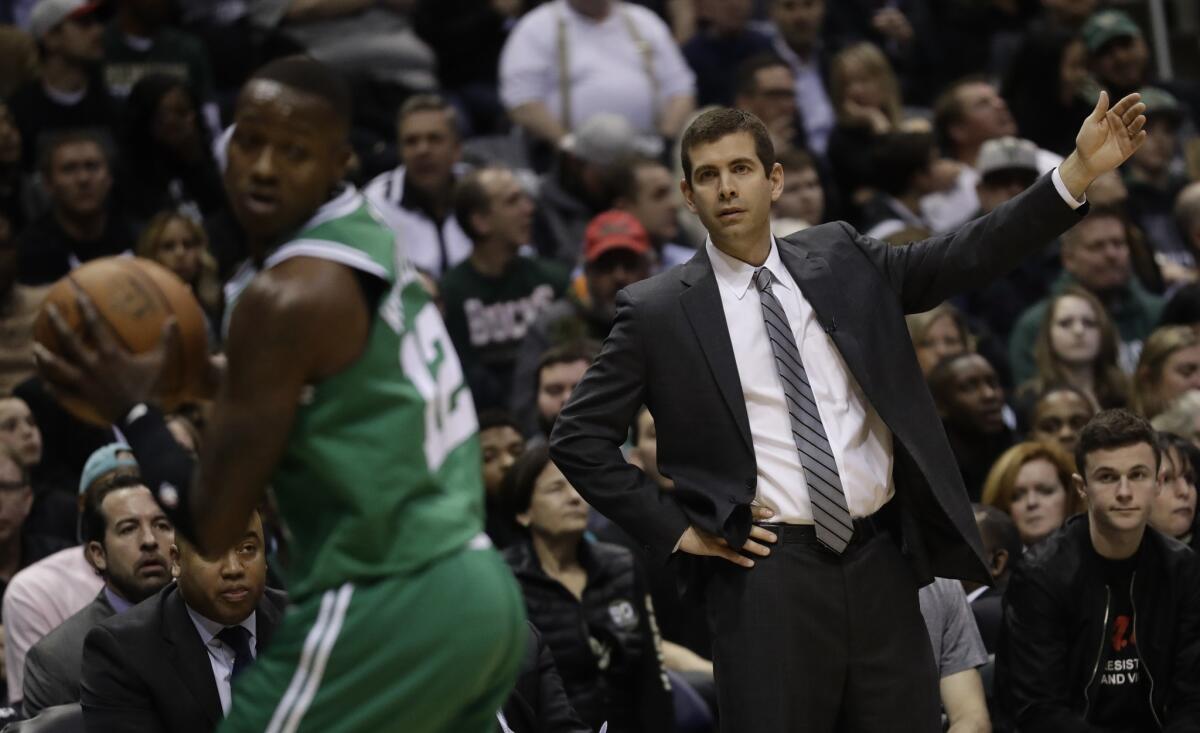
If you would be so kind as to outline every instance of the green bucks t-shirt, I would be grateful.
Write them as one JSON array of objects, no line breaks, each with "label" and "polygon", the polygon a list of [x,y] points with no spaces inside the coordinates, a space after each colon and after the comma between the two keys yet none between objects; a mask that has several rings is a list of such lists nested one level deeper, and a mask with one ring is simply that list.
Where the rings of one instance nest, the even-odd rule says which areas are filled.
[{"label": "green bucks t-shirt", "polygon": [[511,389],[512,372],[518,348],[528,328],[547,307],[562,295],[568,285],[568,273],[556,263],[536,258],[515,257],[500,277],[485,277],[478,272],[468,259],[446,272],[441,283],[447,329],[459,356],[478,408],[506,406]]},{"label": "green bucks t-shirt", "polygon": [[[348,189],[321,208],[293,239],[274,251],[262,265],[268,269],[292,257],[314,257],[334,261],[382,280],[388,289],[372,316],[367,343],[359,359],[344,371],[306,389],[284,453],[271,480],[293,544],[287,576],[290,595],[296,600],[349,581],[364,581],[411,572],[466,545],[483,531],[483,492],[478,427],[471,395],[438,311],[394,237],[355,190]],[[233,323],[237,320],[236,293],[232,293]],[[358,292],[347,292],[347,298],[362,298]]]}]

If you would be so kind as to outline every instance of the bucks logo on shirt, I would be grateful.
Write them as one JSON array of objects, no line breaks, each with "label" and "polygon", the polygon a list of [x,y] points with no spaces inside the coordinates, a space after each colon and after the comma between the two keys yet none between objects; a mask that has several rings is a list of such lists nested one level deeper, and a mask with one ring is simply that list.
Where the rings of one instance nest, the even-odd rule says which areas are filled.
[{"label": "bucks logo on shirt", "polygon": [[[295,256],[328,259],[380,279],[389,287],[371,321],[367,344],[360,358],[344,371],[306,390],[284,454],[271,481],[294,543],[288,574],[289,590],[293,600],[345,583],[410,572],[466,545],[482,530],[481,458],[473,402],[460,365],[439,314],[391,233],[354,189],[348,189],[320,209],[292,240],[275,250],[262,266],[267,269]],[[251,276],[242,272],[229,295],[232,304]]]}]

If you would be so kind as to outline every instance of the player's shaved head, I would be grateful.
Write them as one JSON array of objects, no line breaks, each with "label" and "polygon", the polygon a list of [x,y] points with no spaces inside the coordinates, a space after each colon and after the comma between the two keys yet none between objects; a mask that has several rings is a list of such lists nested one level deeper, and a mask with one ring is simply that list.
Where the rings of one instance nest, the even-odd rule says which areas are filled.
[{"label": "player's shaved head", "polygon": [[329,108],[338,123],[348,130],[352,119],[352,95],[347,83],[338,73],[328,66],[307,56],[297,55],[277,59],[263,66],[252,75],[248,87],[254,82],[271,82],[319,99]]}]

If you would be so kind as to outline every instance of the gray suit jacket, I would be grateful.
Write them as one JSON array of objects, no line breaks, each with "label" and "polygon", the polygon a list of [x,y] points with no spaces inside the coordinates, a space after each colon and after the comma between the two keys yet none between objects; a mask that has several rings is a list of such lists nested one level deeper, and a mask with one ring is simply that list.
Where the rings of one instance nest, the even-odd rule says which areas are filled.
[{"label": "gray suit jacket", "polygon": [[80,702],[80,677],[84,640],[90,630],[104,620],[114,615],[103,588],[94,601],[65,621],[34,645],[27,654],[25,663],[22,707],[26,717],[32,717],[45,707]]}]

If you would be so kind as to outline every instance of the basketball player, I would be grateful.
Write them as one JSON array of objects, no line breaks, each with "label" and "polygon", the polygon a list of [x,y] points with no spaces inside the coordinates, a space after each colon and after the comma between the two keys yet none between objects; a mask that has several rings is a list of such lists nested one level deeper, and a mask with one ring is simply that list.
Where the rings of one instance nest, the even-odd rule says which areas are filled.
[{"label": "basketball player", "polygon": [[388,229],[379,223],[358,192],[342,182],[351,153],[348,143],[350,96],[342,82],[320,63],[296,57],[272,62],[250,78],[238,100],[225,180],[231,206],[249,240],[255,274],[233,300],[226,345],[227,362],[196,468],[174,442],[150,396],[168,348],[133,357],[117,344],[85,295],[78,298],[97,348],[89,348],[52,315],[66,344],[63,358],[38,349],[40,372],[59,391],[85,398],[125,433],[147,480],[180,529],[212,556],[233,544],[270,483],[293,539],[287,580],[292,605],[272,644],[236,682],[225,732],[410,730],[423,732],[491,732],[521,660],[525,631],[521,597],[511,575],[482,532],[481,460],[473,402],[440,317]]}]

